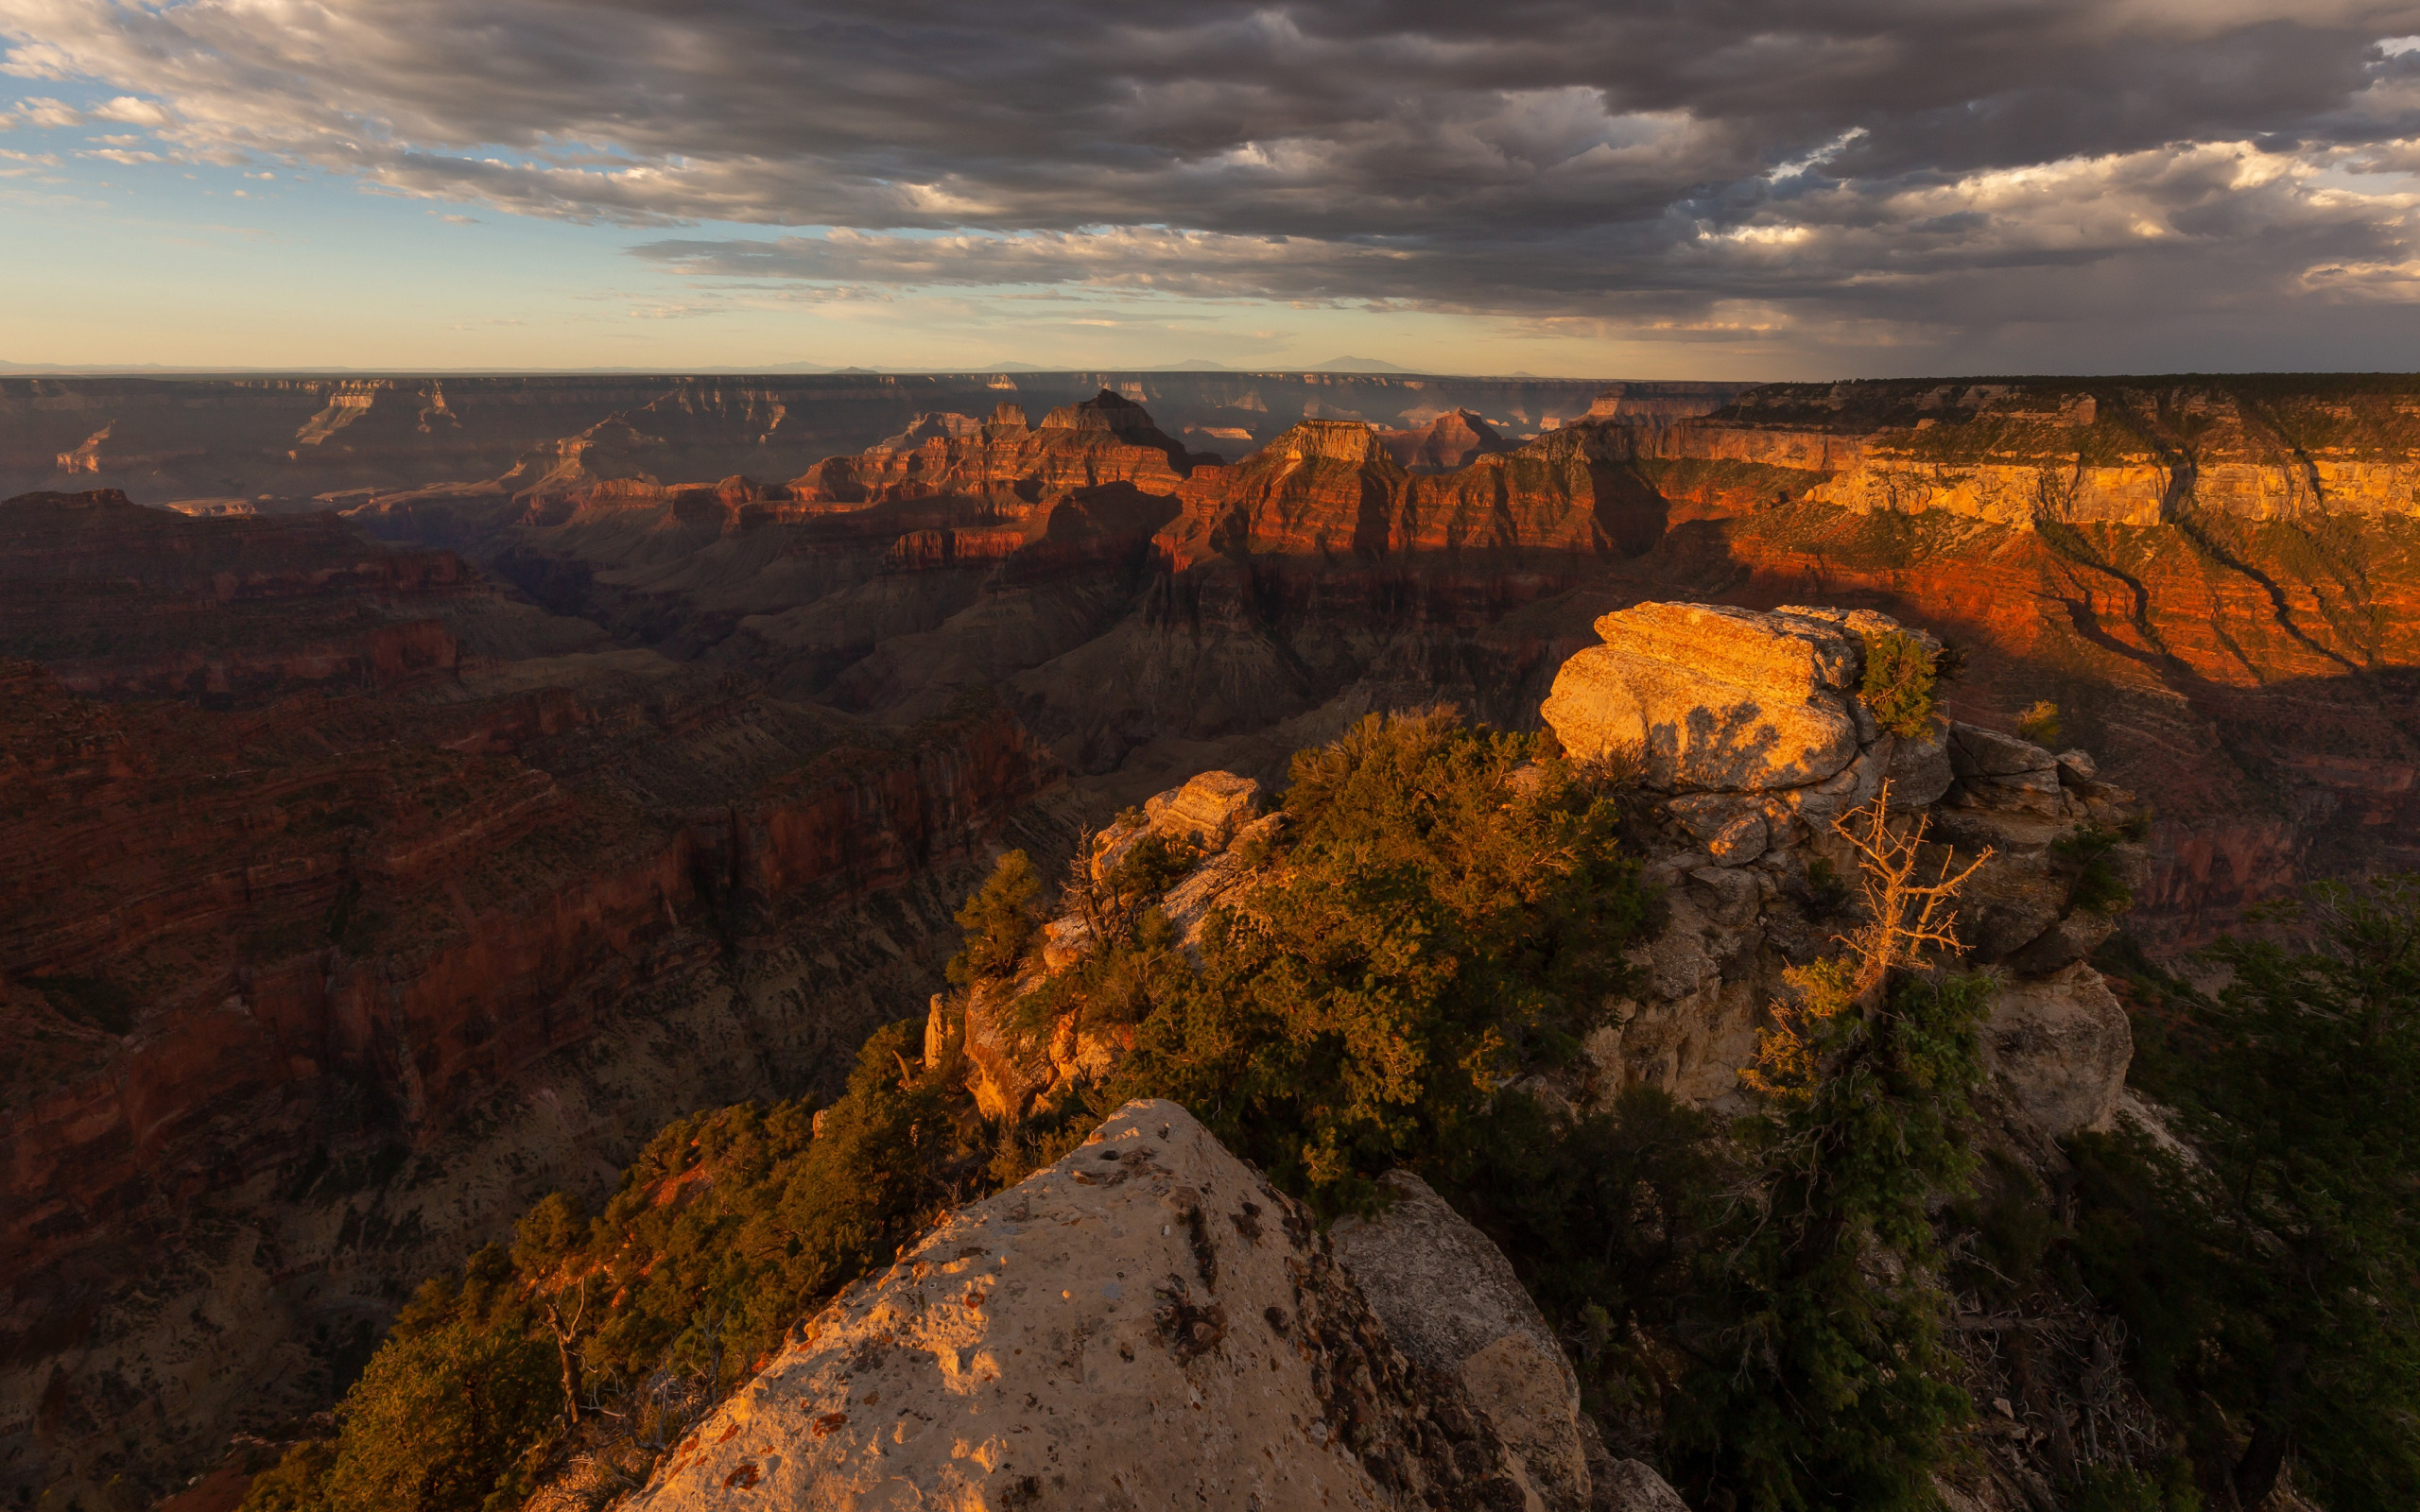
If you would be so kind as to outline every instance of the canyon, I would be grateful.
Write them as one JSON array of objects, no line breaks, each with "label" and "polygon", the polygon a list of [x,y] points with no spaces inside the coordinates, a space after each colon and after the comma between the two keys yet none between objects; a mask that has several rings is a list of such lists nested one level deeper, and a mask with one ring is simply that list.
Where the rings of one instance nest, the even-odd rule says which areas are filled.
[{"label": "canyon", "polygon": [[[1212,767],[1274,785],[1289,755],[1371,713],[1449,700],[1492,724],[1534,730],[1558,674],[1608,616],[1651,601],[1876,610],[1951,646],[1947,713],[1989,732],[2046,699],[2105,780],[2152,805],[2130,935],[2158,954],[2189,949],[2298,881],[2412,867],[2420,754],[2420,652],[2404,600],[2420,591],[2420,380],[2320,376],[1726,386],[1290,374],[1015,374],[786,378],[0,379],[0,1011],[6,1011],[6,1224],[0,1241],[0,1486],[66,1486],[130,1507],[227,1443],[325,1406],[411,1285],[489,1239],[544,1191],[598,1189],[659,1125],[686,1109],[829,1088],[863,1034],[925,1004],[956,936],[948,913],[1002,843],[1063,859],[1083,829]],[[1626,1053],[1668,1076],[1723,1075],[1676,1007]]]},{"label": "canyon", "polygon": [[13,1485],[93,1486],[322,1407],[400,1297],[548,1190],[605,1179],[656,1125],[690,1108],[810,1088],[882,1018],[887,998],[932,982],[963,872],[1052,779],[1052,765],[998,702],[974,699],[908,730],[786,704],[741,678],[610,644],[598,628],[514,602],[449,553],[380,549],[329,517],[187,519],[105,492],[26,495],[0,506],[0,571],[9,610],[0,679],[0,854],[6,854],[6,1202],[0,1202],[0,1464]]}]

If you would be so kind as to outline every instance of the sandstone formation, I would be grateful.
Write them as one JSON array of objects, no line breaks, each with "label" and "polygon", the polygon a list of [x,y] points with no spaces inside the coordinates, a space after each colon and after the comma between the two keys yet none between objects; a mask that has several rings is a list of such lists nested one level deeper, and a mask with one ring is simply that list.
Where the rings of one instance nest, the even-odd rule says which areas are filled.
[{"label": "sandstone formation", "polygon": [[[1321,1508],[1661,1508],[1676,1498],[1644,1466],[1627,1465],[1596,1503],[1576,1436],[1577,1385],[1492,1245],[1414,1181],[1392,1214],[1331,1244],[1298,1209],[1171,1103],[1137,1102],[1124,1108],[1072,1154],[1005,1193],[955,1211],[884,1275],[859,1283],[798,1329],[777,1358],[695,1429],[626,1507],[631,1512],[747,1506],[1138,1507],[1171,1503],[1263,1512]],[[1424,1319],[1405,1285],[1434,1287],[1469,1301],[1446,1323]]]},{"label": "sandstone formation", "polygon": [[1038,427],[1028,426],[1023,407],[1004,402],[983,422],[957,414],[922,415],[908,430],[857,457],[828,457],[790,486],[801,504],[859,504],[934,496],[982,500],[1010,512],[1084,488],[1123,482],[1151,493],[1170,493],[1199,462],[1217,463],[1215,454],[1193,454],[1159,430],[1144,407],[1106,388],[1092,399],[1050,410]]},{"label": "sandstone formation", "polygon": [[2002,973],[1985,1045],[1996,1089],[2024,1137],[2036,1143],[2107,1124],[2121,1092],[2133,1047],[2124,1013],[2083,957],[2116,927],[2084,880],[2088,867],[2116,885],[2143,884],[2146,859],[2124,827],[2138,811],[2130,795],[2097,781],[2081,751],[2064,760],[2019,739],[1938,717],[1920,737],[1885,733],[1857,696],[1870,640],[1901,628],[1876,612],[1792,607],[1763,613],[1710,606],[1647,604],[1599,620],[1603,644],[1566,662],[1544,712],[1569,752],[1631,758],[1657,804],[1671,849],[1649,856],[1647,877],[1668,887],[1668,922],[1638,954],[1645,989],[1617,1024],[1593,1036],[1588,1052],[1603,1079],[1595,1095],[1640,1081],[1703,1104],[1731,1100],[1767,1005],[1782,992],[1781,971],[1821,954],[1839,926],[1826,924],[1846,900],[1824,890],[1857,875],[1856,857],[1833,822],[1885,794],[1903,819],[1922,817],[1957,858],[1990,858],[1961,897],[1959,929],[1967,958]]},{"label": "sandstone formation", "polygon": [[[1854,680],[1863,660],[1834,626],[1800,616],[1762,614],[1717,606],[1644,604],[1600,619],[1596,627],[1606,644],[1583,649],[1565,662],[1541,713],[1570,752],[1586,758],[1634,750],[1643,754],[1645,782],[1668,793],[1806,789],[1841,774],[1861,753]],[[1850,792],[1871,791],[1879,780],[1859,775],[1850,778]]]},{"label": "sandstone formation", "polygon": [[2410,379],[2355,376],[2261,377],[2183,380],[2040,380],[2018,383],[1948,383],[1905,380],[1759,386],[1711,416],[1681,421],[1649,439],[1658,459],[1725,463],[1770,472],[1789,495],[1863,511],[1946,511],[2020,528],[2089,523],[2152,525],[2196,512],[2266,519],[2329,513],[2410,514],[2420,479],[2420,428],[2414,428]]},{"label": "sandstone formation", "polygon": [[1448,472],[1459,470],[1479,455],[1514,449],[1483,417],[1466,409],[1459,409],[1438,416],[1423,428],[1399,430],[1382,429],[1377,433],[1382,445],[1397,463],[1409,471]]}]

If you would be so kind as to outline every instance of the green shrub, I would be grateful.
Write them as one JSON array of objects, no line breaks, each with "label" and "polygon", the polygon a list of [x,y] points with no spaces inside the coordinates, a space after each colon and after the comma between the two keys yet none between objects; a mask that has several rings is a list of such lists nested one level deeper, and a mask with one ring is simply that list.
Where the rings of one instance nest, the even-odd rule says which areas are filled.
[{"label": "green shrub", "polygon": [[2056,704],[2048,700],[2040,700],[2031,705],[2017,717],[2016,731],[2021,738],[2047,748],[2058,748],[2062,739],[2061,712]]},{"label": "green shrub", "polygon": [[1902,738],[1918,738],[1929,732],[1936,706],[1936,669],[1934,654],[1914,635],[1902,629],[1863,636],[1865,654],[1860,696],[1884,730]]},{"label": "green shrub", "polygon": [[2190,1462],[2178,1458],[2168,1461],[2155,1474],[2123,1466],[2100,1464],[2087,1469],[2070,1502],[2076,1512],[2203,1512],[2204,1501],[2192,1477]]},{"label": "green shrub", "polygon": [[475,1512],[516,1459],[532,1445],[562,1406],[553,1349],[512,1330],[487,1331],[466,1323],[454,1323],[390,1343],[379,1351],[337,1412],[342,1434],[324,1486],[331,1512]]},{"label": "green shrub", "polygon": [[583,1390],[598,1400],[627,1400],[651,1375],[666,1368],[699,1380],[714,1394],[744,1377],[819,1300],[883,1261],[942,1210],[979,1193],[982,1152],[959,1140],[954,1105],[963,1094],[936,1076],[902,1073],[922,1025],[901,1022],[871,1036],[819,1139],[805,1105],[737,1106],[674,1122],[651,1140],[597,1217],[585,1221],[563,1195],[544,1198],[518,1224],[513,1248],[491,1245],[419,1289],[339,1411],[339,1435],[333,1448],[300,1446],[264,1481],[247,1512],[325,1507],[478,1508],[561,1419],[563,1359],[543,1309],[579,1322],[571,1343]]},{"label": "green shrub", "polygon": [[2128,1321],[2134,1374],[2154,1404],[2188,1429],[2196,1456],[2249,1507],[2264,1499],[2290,1462],[2299,1486],[2334,1512],[2377,1512],[2420,1504],[2420,879],[2402,876],[2354,888],[2323,884],[2273,917],[2301,940],[2226,938],[2209,953],[2232,976],[2219,996],[2184,998],[2188,1021],[2163,1077],[2199,1155],[2189,1163],[2144,1136],[2083,1135],[2072,1142],[2079,1180],[2078,1248],[2091,1289]]},{"label": "green shrub", "polygon": [[2086,821],[2051,844],[2054,858],[2069,875],[2068,905],[2074,909],[2112,917],[2127,912],[2134,901],[2111,854],[2119,845],[2141,839],[2144,829],[2134,820],[2117,826]]},{"label": "green shrub", "polygon": [[1939,1258],[1928,1205],[1936,1194],[1962,1192],[1973,1171],[1961,1128],[1981,1076],[1978,1030],[1989,1005],[1989,982],[1978,977],[1894,980],[1881,1012],[1861,1011],[1844,965],[1826,961],[1797,974],[1806,1003],[1767,1040],[1755,1086],[1769,1114],[1745,1131],[1760,1145],[1754,1224],[1710,1280],[1709,1306],[1690,1352],[1701,1363],[1678,1413],[1676,1436],[1687,1479],[1735,1491],[1753,1508],[1932,1508],[1932,1475],[1951,1458],[1950,1432],[1971,1414],[1940,1340],[1946,1296],[1936,1280]]},{"label": "green shrub", "polygon": [[1639,1346],[1644,1338],[1664,1336],[1693,1306],[1718,1245],[1737,1235],[1726,1226],[1727,1195],[1741,1175],[1716,1116],[1683,1105],[1659,1089],[1633,1086],[1606,1110],[1558,1123],[1533,1097],[1502,1093],[1422,1171],[1461,1213],[1497,1241],[1558,1334],[1571,1345],[1589,1405],[1653,1420],[1662,1407],[1656,1382],[1661,1365]]},{"label": "green shrub", "polygon": [[952,984],[964,987],[981,979],[1012,976],[1017,972],[1039,930],[1032,907],[1043,886],[1038,872],[1024,850],[1009,850],[999,858],[988,879],[954,916],[965,933],[961,949],[947,964],[945,975]]},{"label": "green shrub", "polygon": [[328,1512],[327,1481],[337,1454],[337,1444],[329,1440],[308,1440],[289,1448],[278,1463],[252,1478],[242,1504],[242,1512]]},{"label": "green shrub", "polygon": [[1819,856],[1808,860],[1806,869],[1806,902],[1813,917],[1820,919],[1837,915],[1848,906],[1852,899],[1852,889],[1831,860]]},{"label": "green shrub", "polygon": [[1358,1205],[1387,1168],[1436,1159],[1503,1082],[1525,1067],[1567,1058],[1629,975],[1620,954],[1643,925],[1646,902],[1615,842],[1618,807],[1583,785],[1561,758],[1541,764],[1539,781],[1515,787],[1507,780],[1535,750],[1530,738],[1474,730],[1443,709],[1361,721],[1335,744],[1297,755],[1286,801],[1289,834],[1271,881],[1205,932],[1199,972],[1169,963],[1165,992],[1111,1084],[1109,1100],[1163,1095],[1186,1105],[1237,1151],[1327,1208]]}]

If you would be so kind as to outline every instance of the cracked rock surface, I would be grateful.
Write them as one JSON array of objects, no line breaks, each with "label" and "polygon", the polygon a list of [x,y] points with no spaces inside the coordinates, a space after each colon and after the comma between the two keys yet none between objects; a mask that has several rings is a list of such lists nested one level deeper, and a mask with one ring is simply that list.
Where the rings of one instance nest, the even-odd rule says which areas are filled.
[{"label": "cracked rock surface", "polygon": [[851,1288],[798,1330],[769,1366],[703,1421],[626,1507],[652,1512],[702,1507],[960,1508],[1196,1506],[1249,1512],[1361,1508],[1542,1508],[1542,1503],[1502,1436],[1455,1375],[1407,1356],[1309,1219],[1173,1103],[1130,1103],[1074,1153],[1006,1192],[956,1211],[884,1274]]}]

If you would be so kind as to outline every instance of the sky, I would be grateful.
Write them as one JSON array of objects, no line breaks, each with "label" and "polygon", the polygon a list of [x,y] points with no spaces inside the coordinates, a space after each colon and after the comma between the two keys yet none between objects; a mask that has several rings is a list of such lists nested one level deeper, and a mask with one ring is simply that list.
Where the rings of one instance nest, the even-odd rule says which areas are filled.
[{"label": "sky", "polygon": [[1279,369],[1351,354],[1424,371],[1731,379],[1991,373],[2414,369],[2420,354],[2420,0],[1373,0],[1274,6],[973,0],[0,0],[0,364],[382,370],[1164,366],[1188,360]]}]

